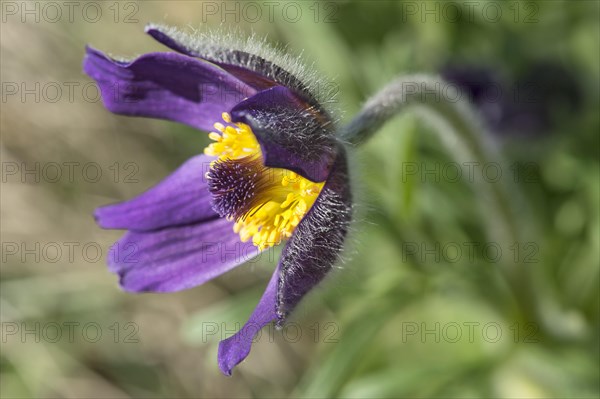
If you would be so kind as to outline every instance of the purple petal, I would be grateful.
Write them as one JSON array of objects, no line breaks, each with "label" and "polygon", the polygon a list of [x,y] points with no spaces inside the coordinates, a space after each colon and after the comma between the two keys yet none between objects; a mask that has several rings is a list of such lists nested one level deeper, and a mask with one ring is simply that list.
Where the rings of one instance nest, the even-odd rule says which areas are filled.
[{"label": "purple petal", "polygon": [[236,77],[257,90],[263,90],[274,86],[279,83],[267,77],[266,74],[261,74],[242,66],[232,64],[233,60],[230,62],[221,61],[229,56],[236,54],[237,62],[243,62],[249,66],[249,58],[257,57],[245,52],[222,49],[217,49],[212,45],[204,51],[195,50],[185,45],[168,34],[159,27],[150,26],[146,28],[146,32],[159,42],[175,51],[189,56],[203,59],[220,66]]},{"label": "purple petal", "polygon": [[108,262],[110,270],[119,274],[121,287],[126,291],[137,292],[147,291],[160,292],[172,292],[186,289],[199,285],[224,273],[259,254],[258,249],[250,242],[242,244],[238,234],[233,232],[231,221],[219,217],[197,224],[168,228],[145,232],[130,231],[114,244],[109,253]]},{"label": "purple petal", "polygon": [[235,106],[231,111],[233,121],[246,123],[251,127],[261,146],[264,156],[265,166],[289,169],[313,181],[318,182],[324,181],[328,175],[335,158],[336,150],[336,142],[332,132],[332,123],[328,116],[310,107],[289,89],[282,86],[277,86],[261,92]]},{"label": "purple petal", "polygon": [[146,32],[156,40],[168,47],[183,54],[203,59],[218,65],[250,86],[260,91],[278,85],[282,85],[290,88],[295,92],[307,99],[311,106],[320,107],[314,96],[300,79],[272,62],[256,55],[244,51],[216,46],[213,42],[209,42],[199,35],[193,37],[176,29],[160,26],[150,25],[146,27]]},{"label": "purple petal", "polygon": [[282,324],[287,316],[304,296],[308,292],[324,278],[338,259],[344,243],[352,215],[351,194],[348,177],[345,151],[341,147],[336,161],[328,178],[320,194],[315,203],[299,224],[283,250],[279,265],[281,276],[278,287],[277,302],[278,324]]},{"label": "purple petal", "polygon": [[228,111],[240,101],[255,94],[256,90],[241,81],[234,76],[215,65],[198,59],[175,53],[152,53],[143,55],[131,62],[122,62],[110,58],[98,50],[87,47],[83,66],[86,73],[98,82],[106,109],[118,114],[159,118],[183,123],[202,130],[211,130],[214,123],[220,121],[222,112]]},{"label": "purple petal", "polygon": [[179,225],[195,223],[203,220],[215,218],[217,214],[213,211],[211,204],[211,197],[205,177],[205,173],[208,169],[212,158],[204,155],[198,155],[188,160],[173,173],[157,185],[145,192],[130,200],[120,203],[101,207],[95,210],[96,221],[101,227],[109,229],[150,230]]},{"label": "purple petal", "polygon": [[257,306],[244,326],[234,335],[220,342],[218,353],[218,361],[221,371],[226,375],[231,375],[232,369],[247,357],[250,351],[255,335],[266,325],[277,318],[276,309],[276,304],[277,286],[279,278],[279,267],[274,272],[266,289]]}]

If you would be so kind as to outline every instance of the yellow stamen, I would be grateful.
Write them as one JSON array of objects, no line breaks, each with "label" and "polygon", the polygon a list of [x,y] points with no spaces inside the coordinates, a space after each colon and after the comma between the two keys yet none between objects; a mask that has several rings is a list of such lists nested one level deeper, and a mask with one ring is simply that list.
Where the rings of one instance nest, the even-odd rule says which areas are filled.
[{"label": "yellow stamen", "polygon": [[[315,183],[289,170],[278,168],[266,168],[267,178],[280,183],[267,185],[256,193],[258,200],[254,206],[245,213],[243,217],[236,219],[233,228],[234,232],[240,235],[241,240],[245,242],[252,239],[253,244],[262,250],[278,244],[284,239],[291,237],[294,230],[306,213],[312,206],[320,193],[324,183]],[[250,157],[259,157],[262,164],[262,154],[260,146],[250,127],[242,123],[232,123],[229,113],[223,113],[222,118],[227,125],[217,122],[214,126],[219,133],[211,132],[208,137],[215,142],[205,147],[204,154],[212,156],[217,156],[217,161],[235,160]]]}]

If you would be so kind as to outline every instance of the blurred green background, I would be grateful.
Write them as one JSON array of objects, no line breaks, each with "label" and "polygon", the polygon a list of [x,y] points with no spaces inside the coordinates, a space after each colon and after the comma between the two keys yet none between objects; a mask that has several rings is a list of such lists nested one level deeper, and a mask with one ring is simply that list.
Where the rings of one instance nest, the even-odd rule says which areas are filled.
[{"label": "blurred green background", "polygon": [[[165,1],[111,1],[59,3],[2,1],[1,32],[2,232],[1,303],[2,338],[0,395],[4,398],[41,397],[88,398],[137,397],[356,397],[508,397],[599,397],[599,384],[599,113],[599,6],[597,1],[457,2],[450,9],[442,2],[359,1],[355,2],[253,2],[253,6],[237,2]],[[511,185],[510,196],[521,203],[517,217],[526,228],[518,242],[496,243],[484,234],[494,216],[480,212],[479,202],[489,200],[476,194],[469,180],[451,181],[440,171],[424,176],[420,171],[453,163],[453,153],[442,146],[432,127],[409,111],[386,125],[372,141],[352,153],[352,172],[358,211],[343,264],[301,304],[284,331],[265,328],[247,360],[228,378],[220,374],[216,362],[217,342],[240,327],[258,301],[277,258],[245,265],[203,286],[179,293],[132,295],[120,291],[116,277],[105,267],[106,250],[122,233],[98,229],[91,215],[96,206],[132,197],[163,178],[187,158],[202,151],[208,141],[205,134],[175,123],[113,115],[104,109],[89,78],[80,71],[85,43],[116,55],[133,56],[151,51],[167,51],[142,32],[148,21],[204,29],[224,25],[255,32],[298,53],[339,86],[334,104],[345,123],[359,110],[363,101],[396,76],[419,72],[436,74],[447,64],[485,66],[509,80],[541,61],[561,66],[573,76],[580,100],[572,112],[552,109],[552,125],[532,135],[525,131],[495,134],[494,139],[509,164],[527,167],[501,170]],[[407,173],[406,165],[418,165],[419,173]],[[493,243],[502,254],[484,252]],[[513,270],[515,278],[507,280],[505,270]]]}]

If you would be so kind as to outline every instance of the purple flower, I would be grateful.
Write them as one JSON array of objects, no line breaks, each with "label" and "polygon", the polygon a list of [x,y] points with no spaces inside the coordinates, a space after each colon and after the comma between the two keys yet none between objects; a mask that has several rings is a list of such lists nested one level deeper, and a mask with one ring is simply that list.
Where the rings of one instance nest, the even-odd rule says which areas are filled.
[{"label": "purple flower", "polygon": [[529,135],[543,134],[553,129],[557,125],[556,117],[566,113],[571,113],[579,109],[581,101],[581,92],[573,72],[554,62],[549,61],[537,62],[525,65],[522,72],[516,76],[503,77],[499,71],[485,66],[469,65],[447,65],[441,69],[441,75],[445,80],[458,86],[478,110],[490,129],[495,133]]},{"label": "purple flower", "polygon": [[84,71],[98,83],[106,109],[118,114],[159,118],[183,123],[201,130],[216,130],[208,135],[214,142],[204,150],[204,154],[193,157],[158,185],[128,201],[99,208],[94,215],[102,228],[129,230],[113,247],[108,261],[110,270],[119,275],[122,288],[127,291],[173,292],[197,286],[228,271],[270,247],[287,240],[277,267],[258,305],[243,328],[237,334],[220,342],[218,358],[220,369],[227,374],[248,355],[254,335],[271,320],[281,325],[305,294],[325,277],[341,251],[351,217],[351,201],[345,149],[334,135],[335,123],[315,94],[314,85],[298,77],[302,70],[282,57],[286,69],[266,59],[267,51],[256,47],[257,54],[245,51],[243,42],[236,50],[212,40],[204,41],[169,28],[149,26],[145,32],[175,51],[145,54],[131,61],[116,60],[88,46],[84,64]]}]

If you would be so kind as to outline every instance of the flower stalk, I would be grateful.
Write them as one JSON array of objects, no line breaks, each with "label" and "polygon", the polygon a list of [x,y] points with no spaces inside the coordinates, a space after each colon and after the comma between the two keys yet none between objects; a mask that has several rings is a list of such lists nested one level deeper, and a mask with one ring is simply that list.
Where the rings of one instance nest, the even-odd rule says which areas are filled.
[{"label": "flower stalk", "polygon": [[[450,84],[438,77],[425,75],[408,75],[394,80],[369,99],[358,114],[349,124],[341,128],[339,136],[342,140],[356,146],[365,142],[377,132],[385,123],[405,110],[410,108],[432,125],[451,155],[462,168],[469,167],[474,178],[473,191],[478,196],[481,216],[484,222],[488,239],[499,244],[501,248],[506,248],[515,243],[521,242],[528,235],[526,229],[532,226],[519,216],[523,211],[525,204],[511,179],[501,178],[493,182],[484,180],[487,165],[493,165],[503,172],[506,164],[503,160],[498,147],[468,102],[463,99],[456,85]],[[540,319],[539,299],[535,295],[528,264],[504,260],[501,271],[517,302],[523,319],[528,321]]]}]

